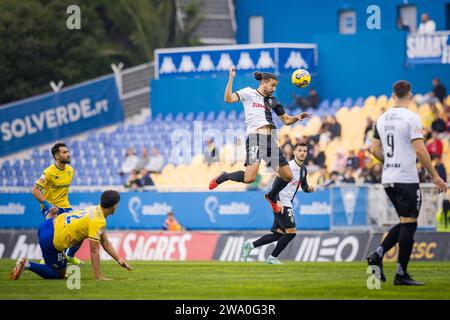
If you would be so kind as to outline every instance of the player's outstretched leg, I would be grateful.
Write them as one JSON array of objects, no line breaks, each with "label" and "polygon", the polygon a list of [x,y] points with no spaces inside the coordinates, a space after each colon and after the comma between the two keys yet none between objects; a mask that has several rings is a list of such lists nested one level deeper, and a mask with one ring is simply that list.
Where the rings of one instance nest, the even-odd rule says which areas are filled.
[{"label": "player's outstretched leg", "polygon": [[278,257],[279,255],[286,247],[295,237],[297,233],[286,233],[281,236],[278,241],[277,244],[272,253],[268,258],[267,261],[268,264],[283,264],[279,261]]},{"label": "player's outstretched leg", "polygon": [[210,184],[209,185],[209,190],[213,190],[214,189],[220,184],[227,181],[231,180],[232,181],[240,182],[244,183],[244,178],[245,172],[241,170],[240,171],[232,172],[233,173],[221,172],[218,176],[211,180]]},{"label": "player's outstretched leg", "polygon": [[417,222],[411,222],[407,223],[401,223],[401,228],[399,236],[399,250],[397,270],[394,280],[394,285],[424,285],[424,283],[416,281],[407,273],[407,268],[412,250],[414,242],[414,236],[417,226]]},{"label": "player's outstretched leg", "polygon": [[283,179],[279,176],[276,177],[273,184],[272,189],[265,195],[265,199],[269,202],[271,206],[273,211],[276,213],[280,213],[281,211],[281,206],[277,204],[277,197],[280,191],[285,188],[292,178],[292,173],[290,177],[290,179]]},{"label": "player's outstretched leg", "polygon": [[20,276],[25,270],[29,270],[35,273],[41,277],[45,279],[58,279],[63,278],[65,272],[59,272],[53,269],[47,265],[38,263],[30,262],[25,258],[21,258],[17,260],[17,261],[15,266],[8,277],[12,280],[19,280]]},{"label": "player's outstretched leg", "polygon": [[276,233],[272,233],[263,236],[253,242],[244,242],[242,247],[241,258],[242,262],[246,262],[251,250],[257,247],[272,243],[273,242],[278,241],[282,236],[282,234]]},{"label": "player's outstretched leg", "polygon": [[27,259],[25,258],[19,258],[16,263],[14,267],[11,272],[10,271],[9,278],[12,280],[19,280],[19,279],[21,275],[25,270],[25,267],[27,263]]},{"label": "player's outstretched leg", "polygon": [[387,235],[384,239],[382,243],[377,247],[375,251],[370,254],[367,259],[369,266],[375,265],[379,268],[380,274],[380,280],[384,282],[387,281],[383,269],[383,260],[384,254],[390,250],[391,248],[395,246],[398,241],[401,227],[400,223],[390,229]]}]

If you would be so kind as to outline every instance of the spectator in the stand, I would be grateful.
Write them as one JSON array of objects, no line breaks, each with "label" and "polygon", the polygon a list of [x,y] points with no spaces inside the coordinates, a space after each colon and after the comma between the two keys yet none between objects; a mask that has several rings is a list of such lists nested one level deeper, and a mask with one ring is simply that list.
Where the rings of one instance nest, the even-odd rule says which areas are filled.
[{"label": "spectator in the stand", "polygon": [[434,117],[435,117],[431,125],[432,130],[438,133],[442,133],[446,131],[446,122],[439,116],[439,112],[434,112]]},{"label": "spectator in the stand", "polygon": [[285,144],[283,148],[282,149],[283,153],[288,161],[292,160],[294,156],[293,153],[294,148],[293,150],[292,144]]},{"label": "spectator in the stand", "polygon": [[427,149],[431,157],[436,156],[437,156],[440,158],[442,157],[443,151],[443,144],[441,140],[439,138],[436,131],[433,131],[432,134],[431,138],[428,142],[427,145]]},{"label": "spectator in the stand", "polygon": [[432,91],[429,92],[425,95],[416,100],[416,102],[420,105],[427,103],[431,105],[433,105],[439,101],[442,105],[446,105],[444,100],[447,94],[446,89],[446,87],[441,83],[439,78],[436,77],[432,79]]},{"label": "spectator in the stand", "polygon": [[347,168],[344,173],[344,175],[342,181],[344,183],[355,183],[355,178],[353,176],[353,169],[351,168]]},{"label": "spectator in the stand", "polygon": [[139,159],[136,155],[133,148],[128,148],[127,152],[127,156],[122,164],[120,174],[123,175],[128,175],[134,170],[135,170],[137,165],[139,161]]},{"label": "spectator in the stand", "polygon": [[337,171],[338,173],[343,172],[346,166],[347,161],[346,161],[347,159],[344,152],[341,148],[338,148],[335,155],[336,156],[336,160],[335,161],[334,166],[332,169],[333,171]]},{"label": "spectator in the stand", "polygon": [[179,222],[175,219],[173,212],[168,212],[162,228],[163,230],[170,231],[178,231],[183,230],[183,228]]},{"label": "spectator in the stand", "polygon": [[441,83],[439,78],[435,77],[432,81],[433,87],[432,92],[433,96],[437,98],[441,103],[442,105],[446,104],[444,100],[447,94],[446,87]]},{"label": "spectator in the stand", "polygon": [[359,182],[364,183],[370,183],[370,170],[366,167],[361,170],[361,171],[358,178]]},{"label": "spectator in the stand", "polygon": [[141,186],[141,181],[137,174],[136,170],[133,170],[130,174],[128,180],[125,185],[126,188],[130,188],[131,190],[135,190],[139,189],[142,185]]},{"label": "spectator in the stand", "polygon": [[436,30],[436,25],[434,21],[430,19],[428,13],[423,13],[421,16],[421,22],[417,31],[420,34],[430,34],[435,32]]},{"label": "spectator in the stand", "polygon": [[143,147],[141,151],[141,156],[135,168],[138,171],[140,171],[145,168],[148,164],[150,160],[149,155],[148,157],[148,152],[147,148]]},{"label": "spectator in the stand", "polygon": [[320,102],[320,98],[315,89],[314,88],[310,88],[308,92],[310,94],[305,98],[295,94],[293,95],[294,101],[294,103],[291,108],[298,107],[302,109],[303,111],[309,108],[311,108],[315,109],[319,106]]},{"label": "spectator in the stand", "polygon": [[210,165],[213,163],[218,161],[218,151],[213,138],[209,138],[207,141],[207,144],[204,151],[204,159],[207,164]]},{"label": "spectator in the stand", "polygon": [[317,185],[321,185],[325,184],[328,178],[327,171],[327,167],[325,166],[319,169],[319,175],[317,179]]},{"label": "spectator in the stand", "polygon": [[445,115],[446,127],[446,131],[447,133],[450,132],[450,106],[445,106]]},{"label": "spectator in the stand", "polygon": [[144,168],[140,170],[139,175],[140,185],[143,186],[153,186],[154,184],[153,180],[151,178],[150,174],[147,169]]},{"label": "spectator in the stand", "polygon": [[441,158],[437,156],[433,156],[432,159],[434,166],[440,177],[446,182],[447,182],[447,175],[445,167],[441,160]]},{"label": "spectator in the stand", "polygon": [[375,166],[374,164],[370,170],[368,183],[372,183],[377,184],[381,183],[382,175],[382,166],[380,163],[376,163]]},{"label": "spectator in the stand", "polygon": [[359,160],[359,168],[362,169],[366,167],[367,157],[367,149],[366,149],[363,147],[361,147],[358,152],[357,156]]},{"label": "spectator in the stand", "polygon": [[285,134],[283,138],[282,144],[281,148],[283,149],[285,146],[285,145],[289,144],[292,148],[293,150],[294,146],[293,144],[292,144],[290,136],[287,134]]},{"label": "spectator in the stand", "polygon": [[333,115],[331,118],[329,127],[330,137],[332,141],[334,138],[342,136],[341,135],[341,124],[337,122],[336,116]]},{"label": "spectator in the stand", "polygon": [[160,154],[158,149],[157,148],[153,148],[152,151],[152,155],[148,164],[146,167],[147,171],[150,173],[160,173],[163,167],[164,163],[164,157]]},{"label": "spectator in the stand", "polygon": [[340,185],[342,178],[338,171],[332,171],[330,174],[330,179],[326,181],[323,185],[325,187],[327,187],[333,185]]},{"label": "spectator in the stand", "polygon": [[325,167],[325,160],[326,162],[325,154],[324,152],[320,150],[320,148],[319,144],[315,144],[313,148],[312,161],[313,164],[316,165],[321,168]]},{"label": "spectator in the stand", "polygon": [[366,120],[366,127],[364,133],[364,143],[368,145],[370,145],[373,137],[374,125],[374,121],[369,117],[367,117]]},{"label": "spectator in the stand", "polygon": [[354,170],[357,170],[360,166],[359,158],[355,155],[355,151],[354,150],[350,150],[349,155],[347,158],[345,167],[348,168],[350,168]]}]

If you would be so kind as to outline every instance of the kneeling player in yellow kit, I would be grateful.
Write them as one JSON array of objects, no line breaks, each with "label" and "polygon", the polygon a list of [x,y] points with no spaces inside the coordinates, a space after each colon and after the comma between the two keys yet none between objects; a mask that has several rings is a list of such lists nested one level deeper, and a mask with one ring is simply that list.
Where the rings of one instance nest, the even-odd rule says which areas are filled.
[{"label": "kneeling player in yellow kit", "polygon": [[38,230],[38,234],[39,242],[45,262],[45,264],[38,264],[33,262],[29,262],[26,258],[21,258],[17,261],[16,265],[10,274],[10,279],[14,280],[18,280],[23,271],[30,270],[45,279],[60,279],[65,277],[67,261],[64,251],[75,243],[80,243],[85,239],[89,239],[91,259],[94,273],[97,280],[111,280],[102,276],[100,269],[100,243],[104,250],[123,267],[131,271],[132,269],[125,260],[120,259],[112,245],[109,241],[105,232],[106,222],[105,218],[113,214],[117,208],[120,197],[119,193],[113,190],[109,190],[102,193],[101,198],[100,205],[61,214],[54,218],[49,219],[41,223]]}]

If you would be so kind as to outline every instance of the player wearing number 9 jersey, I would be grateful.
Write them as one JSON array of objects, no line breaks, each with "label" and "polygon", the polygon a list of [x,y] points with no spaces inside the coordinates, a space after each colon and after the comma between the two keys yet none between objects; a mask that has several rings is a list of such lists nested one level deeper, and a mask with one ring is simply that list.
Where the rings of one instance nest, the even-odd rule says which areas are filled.
[{"label": "player wearing number 9 jersey", "polygon": [[407,109],[412,100],[411,84],[406,81],[397,81],[393,87],[393,98],[395,102],[395,106],[386,112],[376,121],[374,139],[371,146],[371,151],[374,156],[383,163],[382,182],[386,192],[400,218],[400,223],[393,227],[376,250],[367,257],[369,265],[374,265],[379,268],[378,272],[380,280],[386,280],[382,267],[383,255],[399,242],[399,250],[397,270],[394,280],[394,285],[420,285],[424,284],[412,279],[407,272],[407,268],[414,241],[414,236],[417,226],[417,220],[421,205],[421,194],[416,163],[417,158],[428,171],[439,191],[446,191],[446,184],[439,176],[432,163],[423,141],[422,126],[419,116]]},{"label": "player wearing number 9 jersey", "polygon": [[103,277],[100,271],[100,255],[99,251],[101,243],[104,250],[123,267],[129,270],[133,270],[124,260],[120,259],[105,233],[106,222],[105,218],[113,214],[117,208],[120,197],[119,192],[112,190],[107,190],[101,196],[101,205],[88,207],[88,208],[61,214],[55,218],[48,219],[39,226],[38,232],[39,244],[46,264],[39,264],[31,262],[24,258],[19,259],[16,264],[10,275],[11,280],[18,280],[22,272],[28,269],[45,279],[53,279],[64,278],[65,274],[67,261],[63,251],[75,243],[81,243],[84,239],[89,239],[92,265],[96,279],[101,280],[109,280]]}]

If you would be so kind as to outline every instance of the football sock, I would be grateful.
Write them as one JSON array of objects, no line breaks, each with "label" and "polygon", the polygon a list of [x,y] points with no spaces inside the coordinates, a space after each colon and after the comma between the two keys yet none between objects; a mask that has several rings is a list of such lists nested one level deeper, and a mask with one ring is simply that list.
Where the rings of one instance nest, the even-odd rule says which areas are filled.
[{"label": "football sock", "polygon": [[277,176],[273,184],[271,191],[268,192],[268,196],[272,201],[276,201],[276,198],[279,192],[286,187],[286,186],[289,182],[282,179],[281,177]]},{"label": "football sock", "polygon": [[66,255],[72,258],[74,257],[76,253],[80,248],[81,246],[79,244],[75,244],[73,245],[67,250]]},{"label": "football sock", "polygon": [[398,267],[397,272],[400,276],[407,272],[407,267],[410,257],[414,242],[414,236],[417,226],[417,221],[412,223],[405,223],[401,224],[401,228],[399,236],[399,252],[398,259],[399,269]]},{"label": "football sock", "polygon": [[254,247],[257,247],[274,242],[274,241],[278,241],[283,235],[278,233],[272,233],[263,236],[257,240],[252,243]]},{"label": "football sock", "polygon": [[233,181],[240,182],[244,183],[244,176],[245,172],[241,170],[239,171],[223,174],[217,179],[217,183],[220,184],[224,182],[229,180]]},{"label": "football sock", "polygon": [[32,262],[30,262],[30,265],[28,269],[45,279],[58,279],[60,278],[59,273],[50,267],[45,264],[40,264]]},{"label": "football sock", "polygon": [[384,253],[388,252],[391,248],[395,246],[399,239],[399,236],[401,228],[401,224],[399,223],[390,229],[388,233],[381,244],[380,245],[376,250],[376,253],[381,257],[383,257]]},{"label": "football sock", "polygon": [[289,243],[289,242],[293,240],[296,235],[297,234],[284,234],[278,241],[276,246],[272,253],[273,258],[274,257],[278,257],[278,256],[286,247]]}]

